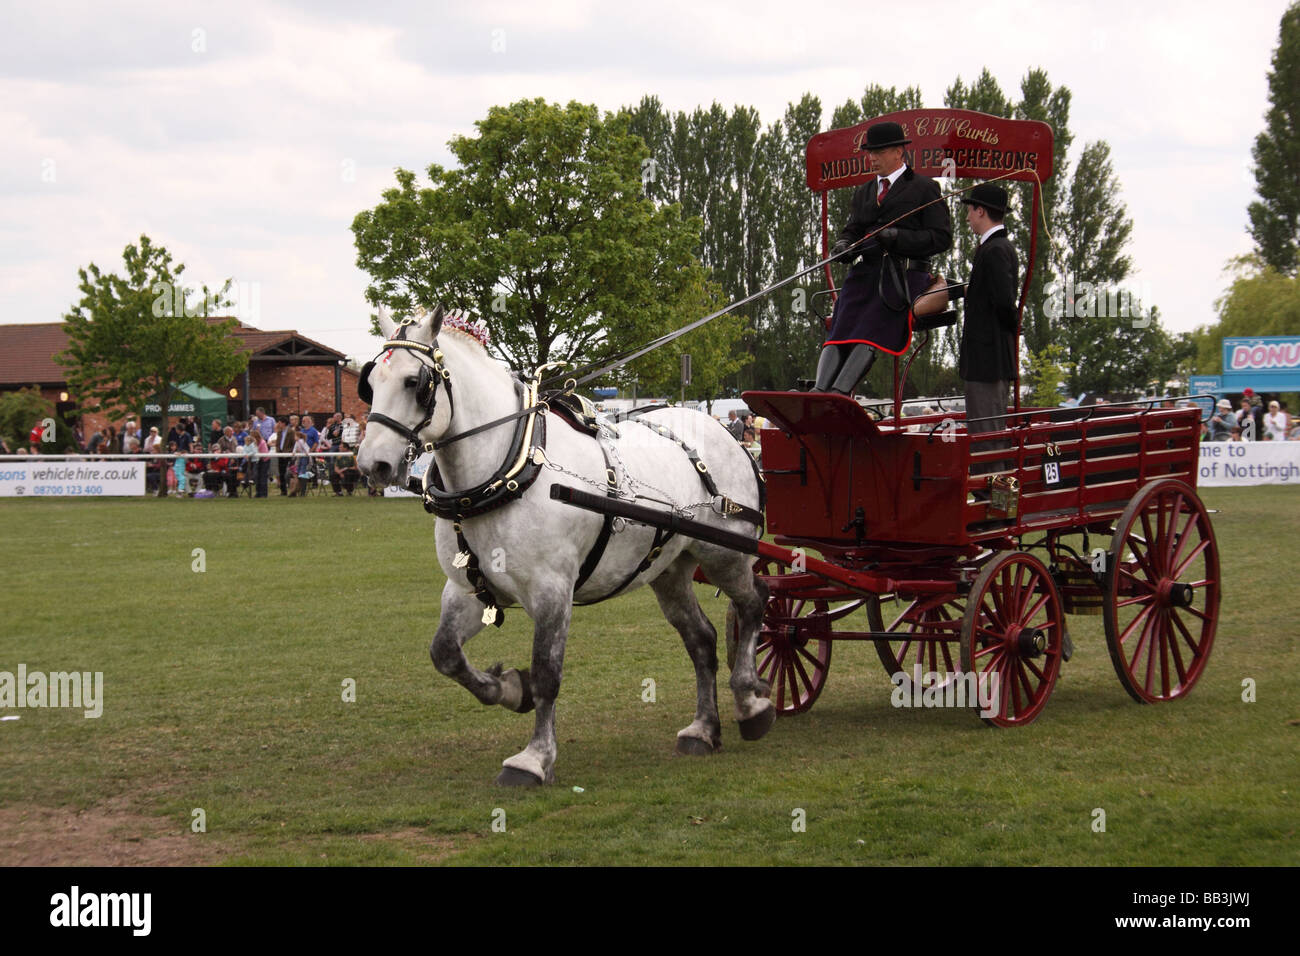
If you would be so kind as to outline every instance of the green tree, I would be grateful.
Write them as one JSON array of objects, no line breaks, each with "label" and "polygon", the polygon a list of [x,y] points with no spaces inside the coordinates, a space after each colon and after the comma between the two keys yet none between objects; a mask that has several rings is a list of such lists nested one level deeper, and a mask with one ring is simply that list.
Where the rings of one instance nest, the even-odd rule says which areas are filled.
[{"label": "green tree", "polygon": [[1283,275],[1295,275],[1300,264],[1300,102],[1300,3],[1293,3],[1282,16],[1277,47],[1268,76],[1270,107],[1266,115],[1266,128],[1256,139],[1252,152],[1255,165],[1256,189],[1260,199],[1249,204],[1250,231],[1263,261]]},{"label": "green tree", "polygon": [[[1021,99],[1014,109],[1015,118],[1046,122],[1053,130],[1053,176],[1041,184],[1041,213],[1048,223],[1055,224],[1061,219],[1067,188],[1068,153],[1074,138],[1069,128],[1070,90],[1065,87],[1053,87],[1043,69],[1032,69],[1021,81]],[[1061,271],[1046,231],[1040,221],[1034,252],[1034,271],[1026,299],[1022,320],[1025,347],[1030,353],[1042,350],[1053,338],[1052,323],[1043,308],[1046,288]],[[1031,184],[1011,184],[1019,219],[1023,226],[1017,241],[1023,261],[1028,261],[1028,247],[1033,206]]]},{"label": "green tree", "polygon": [[1202,374],[1218,374],[1222,372],[1222,341],[1224,337],[1300,334],[1300,276],[1283,274],[1256,256],[1238,257],[1230,263],[1230,271],[1234,278],[1227,292],[1216,303],[1220,318],[1212,325],[1199,327],[1193,334],[1196,356],[1196,371]]},{"label": "green tree", "polygon": [[[724,393],[726,384],[750,361],[750,353],[736,343],[743,342],[747,327],[746,319],[741,315],[729,313],[631,362],[613,376],[626,389],[635,379],[639,395],[696,400],[710,400]],[[678,308],[679,314],[693,318],[703,317],[722,307],[727,301],[716,284],[705,280],[702,271],[696,274],[695,281],[684,290]],[[691,355],[692,381],[683,391],[681,385],[681,357],[684,353]]]},{"label": "green tree", "polygon": [[1089,332],[1089,346],[1082,355],[1067,364],[1072,380],[1079,385],[1075,394],[1087,393],[1157,395],[1169,392],[1168,381],[1184,380],[1191,370],[1194,349],[1189,332],[1173,336],[1163,327],[1158,308],[1152,307],[1149,311],[1138,301],[1128,307],[1129,315],[1082,320]]},{"label": "green tree", "polygon": [[[231,282],[215,293],[204,286],[198,289],[183,284],[184,264],[173,264],[171,254],[142,234],[138,246],[130,243],[123,252],[125,274],[104,273],[93,263],[79,272],[81,299],[64,317],[69,346],[54,359],[68,370],[68,386],[83,412],[100,408],[108,414],[139,413],[148,398],[158,395],[166,409],[178,383],[192,381],[220,390],[247,367],[248,356],[238,339],[230,334],[237,324],[232,318],[213,323],[206,314],[232,305],[226,295]],[[160,494],[165,494],[165,483],[160,483]]]},{"label": "green tree", "polygon": [[1128,352],[1134,345],[1133,328],[1142,328],[1140,315],[1137,327],[1132,322],[1134,315],[1117,314],[1110,306],[1119,302],[1118,287],[1130,274],[1132,261],[1124,252],[1132,229],[1106,142],[1087,143],[1074,170],[1056,228],[1060,268],[1065,272],[1054,276],[1054,286],[1045,289],[1049,318],[1055,319],[1055,338],[1066,348],[1072,395],[1087,391],[1112,391],[1116,389],[1114,370],[1126,360],[1124,355],[1110,355],[1110,351]]},{"label": "green tree", "polygon": [[396,187],[386,191],[378,207],[359,213],[352,223],[359,265],[372,276],[366,298],[399,314],[436,302],[484,315],[492,328],[492,349],[516,369],[534,368],[551,361],[592,361],[681,325],[686,291],[704,280],[695,256],[700,227],[675,205],[657,206],[644,195],[644,161],[652,158],[642,140],[630,132],[627,114],[602,115],[597,107],[573,102],[564,107],[537,99],[491,108],[474,137],[457,136],[448,144],[461,164],[456,169],[428,166],[429,187],[417,186],[415,173],[399,168]]},{"label": "green tree", "polygon": [[[765,136],[765,165],[772,171],[771,184],[774,229],[771,237],[772,277],[779,280],[803,270],[821,259],[820,197],[807,187],[805,156],[807,142],[821,130],[821,103],[816,97],[806,93],[799,102],[788,105],[782,119],[772,124]],[[824,335],[824,327],[812,315],[813,296],[824,288],[823,272],[808,275],[768,297],[758,315],[751,383],[756,388],[790,388],[798,378],[811,376]]]},{"label": "green tree", "polygon": [[[0,438],[4,439],[11,453],[16,453],[20,447],[28,447],[31,430],[38,423],[55,416],[55,405],[41,395],[38,387],[32,387],[0,393]],[[57,434],[64,426],[62,422],[55,419],[56,440],[55,444],[37,448],[42,453],[60,453],[66,445],[65,437],[71,440],[72,433],[70,429],[62,434]]]},{"label": "green tree", "polygon": [[1063,363],[1067,360],[1064,347],[1050,342],[1042,351],[1032,354],[1024,377],[1031,387],[1026,403],[1034,407],[1053,407],[1059,405],[1061,397],[1060,388],[1066,381],[1067,373]]}]

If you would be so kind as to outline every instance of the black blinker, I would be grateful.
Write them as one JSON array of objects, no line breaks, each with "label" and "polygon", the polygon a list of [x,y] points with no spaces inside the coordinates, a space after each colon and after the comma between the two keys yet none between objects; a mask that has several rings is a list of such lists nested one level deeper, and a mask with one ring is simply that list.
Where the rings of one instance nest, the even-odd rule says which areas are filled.
[{"label": "black blinker", "polygon": [[357,390],[359,398],[368,405],[373,404],[373,391],[369,381],[369,377],[375,365],[375,361],[370,361],[364,365],[361,371],[357,386]]}]

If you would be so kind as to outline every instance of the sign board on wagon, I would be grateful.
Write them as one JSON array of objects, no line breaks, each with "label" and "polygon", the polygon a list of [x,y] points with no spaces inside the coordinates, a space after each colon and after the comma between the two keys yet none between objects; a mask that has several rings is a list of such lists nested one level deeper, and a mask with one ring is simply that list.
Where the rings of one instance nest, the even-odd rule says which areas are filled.
[{"label": "sign board on wagon", "polygon": [[814,192],[858,185],[875,178],[863,148],[868,126],[888,120],[900,124],[909,143],[905,148],[907,164],[918,172],[936,179],[955,177],[1020,181],[1047,180],[1053,173],[1053,135],[1050,125],[1039,121],[1013,120],[964,109],[922,109],[902,111],[881,116],[855,126],[818,133],[809,140],[806,155],[807,184]]}]

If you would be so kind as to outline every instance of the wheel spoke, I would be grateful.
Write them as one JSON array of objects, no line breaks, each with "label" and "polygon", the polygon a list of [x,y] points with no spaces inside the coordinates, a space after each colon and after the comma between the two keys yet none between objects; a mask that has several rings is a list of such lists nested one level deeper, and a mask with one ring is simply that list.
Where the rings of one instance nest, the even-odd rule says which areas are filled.
[{"label": "wheel spoke", "polygon": [[813,654],[804,647],[797,648],[797,655],[794,659],[800,666],[802,671],[802,664],[799,659],[801,657],[807,659],[812,665],[815,670],[821,669],[823,663],[819,657]]},{"label": "wheel spoke", "polygon": [[1025,600],[1024,575],[1029,569],[1026,564],[1017,562],[1015,566],[1014,581],[1011,586],[1010,596],[1013,603],[1013,620],[1018,621],[1026,620],[1021,614]]},{"label": "wheel spoke", "polygon": [[[1200,655],[1200,648],[1196,641],[1194,640],[1179,616],[1174,612],[1171,616],[1173,621],[1187,642],[1193,654],[1194,658]],[[1177,641],[1173,643],[1175,655],[1177,656],[1179,652]],[[1180,668],[1180,677],[1182,673]]]},{"label": "wheel spoke", "polygon": [[1149,601],[1140,613],[1128,624],[1118,638],[1118,642],[1122,647],[1131,635],[1133,630],[1144,618],[1148,617],[1151,611],[1154,606],[1154,602]]},{"label": "wheel spoke", "polygon": [[1208,547],[1210,543],[1208,539],[1203,539],[1193,551],[1182,563],[1177,566],[1170,576],[1176,580],[1182,577],[1188,566],[1200,556]]},{"label": "wheel spoke", "polygon": [[1024,708],[1022,705],[1020,697],[1020,690],[1022,675],[1020,670],[1015,661],[1013,659],[1008,668],[1009,674],[1004,675],[1010,677],[1010,695],[1013,714],[1019,714]]},{"label": "wheel spoke", "polygon": [[1168,698],[1170,694],[1168,650],[1171,634],[1171,629],[1167,611],[1163,617],[1160,639],[1160,660],[1161,696]]},{"label": "wheel spoke", "polygon": [[1178,536],[1178,542],[1176,548],[1171,556],[1170,567],[1178,564],[1181,555],[1191,537],[1190,532],[1194,523],[1199,526],[1199,513],[1194,507],[1187,512],[1187,520]]},{"label": "wheel spoke", "polygon": [[797,675],[796,687],[804,691],[800,696],[801,701],[807,697],[807,692],[811,690],[812,685],[812,681],[805,669],[798,655],[792,655],[790,659],[790,663],[792,671],[792,680]]},{"label": "wheel spoke", "polygon": [[1146,580],[1131,573],[1123,565],[1117,566],[1117,573],[1129,579],[1135,585],[1139,587],[1144,588],[1149,592],[1154,592],[1154,586],[1150,580]]},{"label": "wheel spoke", "polygon": [[[1174,664],[1180,686],[1185,685],[1187,681],[1187,673],[1183,663],[1178,640],[1171,634],[1169,645],[1174,660]],[[1171,611],[1170,617],[1172,622],[1191,644],[1191,640],[1183,624],[1175,611]]]},{"label": "wheel spoke", "polygon": [[915,626],[915,621],[910,617],[920,602],[919,599],[911,602],[895,619],[885,630],[896,631],[904,621],[908,621]]},{"label": "wheel spoke", "polygon": [[1031,659],[1024,659],[1023,664],[1029,668],[1040,682],[1045,679],[1043,672],[1039,669]]},{"label": "wheel spoke", "polygon": [[778,660],[776,663],[773,681],[777,684],[777,703],[778,709],[785,710],[785,695],[787,679],[786,667],[783,660]]},{"label": "wheel spoke", "polygon": [[[1159,579],[1159,575],[1155,570],[1150,559],[1150,547],[1145,539],[1135,538],[1131,533],[1127,536],[1126,541],[1135,560],[1145,573],[1148,580],[1154,584]],[[1142,550],[1134,546],[1135,541],[1140,542]]]},{"label": "wheel spoke", "polygon": [[[1138,665],[1138,660],[1141,654],[1150,630],[1151,622],[1154,617],[1154,613],[1144,613],[1143,627],[1141,631],[1133,653],[1128,662],[1128,667],[1131,672],[1135,672]],[[1153,607],[1148,607],[1147,612],[1153,611]],[[1133,624],[1137,623],[1136,619]],[[1130,624],[1130,628],[1134,625]]]},{"label": "wheel spoke", "polygon": [[[1005,663],[999,670],[999,695],[1000,699],[999,706],[999,714],[1002,719],[1007,719],[1007,708],[1010,701],[1011,694],[1007,692],[1006,668]],[[1016,689],[1014,683],[1012,683],[1012,694]]]},{"label": "wheel spoke", "polygon": [[988,589],[987,594],[993,605],[991,611],[986,603],[983,608],[984,612],[990,619],[995,621],[1000,625],[1004,623],[1006,619],[1003,598],[1000,594],[996,579]]},{"label": "wheel spoke", "polygon": [[1164,531],[1165,536],[1162,542],[1163,559],[1161,567],[1166,568],[1171,567],[1174,548],[1175,535],[1174,530],[1182,510],[1182,495],[1175,495],[1169,502],[1169,512]]},{"label": "wheel spoke", "polygon": [[1045,589],[1038,595],[1038,599],[1031,609],[1022,615],[1019,619],[1023,624],[1028,625],[1048,601],[1050,597],[1050,593]]},{"label": "wheel spoke", "polygon": [[1157,609],[1148,619],[1150,639],[1146,646],[1146,669],[1144,687],[1149,694],[1153,678],[1156,655],[1156,644],[1159,638],[1161,619],[1161,610]]}]

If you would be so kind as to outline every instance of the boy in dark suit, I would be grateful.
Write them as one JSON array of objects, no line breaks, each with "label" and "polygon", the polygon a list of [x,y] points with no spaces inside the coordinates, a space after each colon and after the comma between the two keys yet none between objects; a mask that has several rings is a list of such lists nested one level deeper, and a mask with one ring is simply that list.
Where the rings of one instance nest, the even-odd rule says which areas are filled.
[{"label": "boy in dark suit", "polygon": [[[849,394],[871,367],[879,350],[896,355],[907,350],[911,332],[909,316],[911,302],[930,285],[930,257],[946,251],[952,244],[951,216],[935,180],[916,173],[905,164],[905,147],[909,142],[898,123],[884,122],[869,126],[863,146],[877,180],[860,185],[853,193],[851,216],[831,252],[845,261],[858,260],[846,276],[836,303],[831,329],[819,359],[814,390]],[[860,241],[874,232],[873,240]]]},{"label": "boy in dark suit", "polygon": [[[959,373],[965,382],[967,431],[973,434],[1003,429],[1010,384],[1015,377],[1018,322],[1016,291],[1018,279],[1018,257],[1003,225],[1007,204],[1007,192],[994,183],[980,183],[960,201],[967,206],[967,223],[979,240],[968,283],[949,292],[952,299],[964,297],[966,302],[959,355]],[[1007,443],[1001,442],[984,447],[1007,447]]]}]

